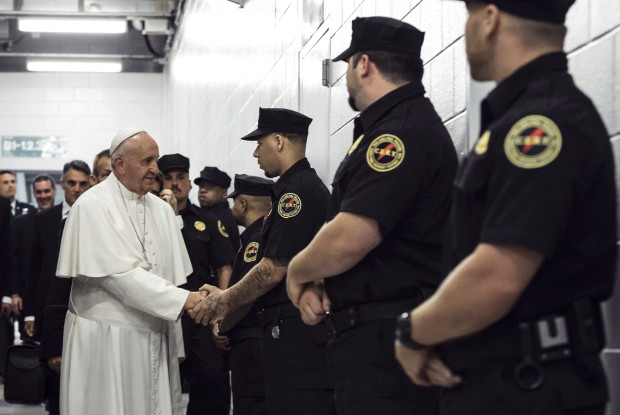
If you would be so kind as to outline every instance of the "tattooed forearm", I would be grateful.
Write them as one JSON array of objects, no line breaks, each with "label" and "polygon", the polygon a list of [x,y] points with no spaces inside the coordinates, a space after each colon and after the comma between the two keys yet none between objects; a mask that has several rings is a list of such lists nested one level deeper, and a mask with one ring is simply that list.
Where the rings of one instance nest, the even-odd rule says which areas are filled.
[{"label": "tattooed forearm", "polygon": [[244,276],[240,282],[228,289],[229,305],[230,309],[235,309],[245,304],[249,304],[253,302],[259,297],[265,294],[275,287],[285,277],[287,266],[280,261],[273,261],[268,258],[264,258]]}]

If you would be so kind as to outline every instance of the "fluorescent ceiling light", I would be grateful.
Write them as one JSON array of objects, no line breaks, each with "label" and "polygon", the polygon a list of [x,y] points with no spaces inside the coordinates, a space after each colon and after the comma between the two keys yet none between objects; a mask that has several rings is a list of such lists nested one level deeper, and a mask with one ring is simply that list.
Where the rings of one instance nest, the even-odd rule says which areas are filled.
[{"label": "fluorescent ceiling light", "polygon": [[65,19],[42,19],[20,18],[18,22],[19,31],[30,32],[44,32],[67,33],[125,33],[127,30],[127,20],[97,19],[85,19],[81,18]]},{"label": "fluorescent ceiling light", "polygon": [[64,60],[29,60],[27,63],[27,71],[44,72],[120,72],[122,69],[122,65],[120,61],[90,61]]}]

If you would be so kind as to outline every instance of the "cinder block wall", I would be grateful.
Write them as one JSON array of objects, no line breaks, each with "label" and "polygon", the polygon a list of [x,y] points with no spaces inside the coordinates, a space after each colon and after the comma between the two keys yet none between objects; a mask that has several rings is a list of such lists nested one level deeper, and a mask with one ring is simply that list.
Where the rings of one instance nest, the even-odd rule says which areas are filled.
[{"label": "cinder block wall", "polygon": [[91,165],[95,155],[107,147],[118,129],[133,126],[145,128],[156,137],[161,136],[162,126],[163,74],[142,74],[128,73],[112,74],[50,73],[0,73],[0,135],[59,136],[68,138],[68,157],[64,159],[44,159],[0,158],[0,166],[4,169],[42,171],[61,171],[65,162],[74,159],[81,159]]},{"label": "cinder block wall", "polygon": [[[470,81],[464,49],[463,31],[466,13],[462,2],[427,0],[246,0],[244,9],[224,0],[187,0],[184,18],[170,63],[165,74],[164,133],[161,142],[162,152],[181,152],[191,157],[193,177],[206,165],[217,165],[231,175],[235,173],[262,174],[252,156],[253,144],[239,141],[241,136],[255,128],[259,107],[285,107],[301,111],[315,118],[311,131],[309,159],[329,186],[340,160],[351,143],[353,112],[348,108],[344,64],[329,64],[327,87],[321,85],[321,61],[335,56],[349,44],[351,21],[358,16],[384,15],[404,20],[427,32],[422,54],[425,65],[424,83],[427,93],[449,130],[461,155],[477,138],[477,104],[491,86]],[[570,68],[578,83],[595,102],[607,126],[618,159],[620,155],[620,3],[616,0],[576,0],[568,18],[569,34],[566,47],[569,54]],[[613,399],[609,414],[620,414],[620,405],[615,397],[620,386],[620,301],[616,295],[606,306],[609,345],[604,354]]]}]

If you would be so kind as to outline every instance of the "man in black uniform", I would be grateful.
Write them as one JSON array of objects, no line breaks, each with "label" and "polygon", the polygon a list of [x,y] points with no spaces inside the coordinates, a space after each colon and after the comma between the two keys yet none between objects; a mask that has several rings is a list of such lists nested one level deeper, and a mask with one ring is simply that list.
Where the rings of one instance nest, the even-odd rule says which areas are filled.
[{"label": "man in black uniform", "polygon": [[308,414],[317,415],[333,413],[333,390],[325,359],[325,332],[323,327],[308,327],[303,324],[299,311],[291,304],[286,295],[285,281],[289,260],[306,246],[323,224],[329,203],[329,192],[305,157],[305,151],[310,118],[297,112],[285,109],[260,109],[258,128],[241,139],[258,141],[254,156],[267,177],[281,176],[271,189],[272,207],[261,232],[263,240],[262,260],[236,284],[223,292],[208,286],[209,295],[192,313],[199,322],[220,321],[225,315],[234,322],[247,313],[256,299],[259,308],[258,321],[263,329],[261,340],[267,409],[269,414]]},{"label": "man in black uniform", "polygon": [[[261,331],[256,315],[259,310],[254,305],[250,312],[238,323],[231,330],[226,319],[217,324],[216,339],[224,340],[224,347],[230,348],[229,359],[233,399],[233,415],[257,415],[266,414],[265,399],[265,392],[259,342]],[[241,235],[241,248],[238,252],[234,262],[232,274],[229,287],[240,281],[244,275],[262,259],[261,240],[261,231],[264,219],[271,207],[270,191],[273,185],[273,181],[243,174],[235,176],[235,190],[227,196],[234,199],[232,212],[237,224],[246,228]]]},{"label": "man in black uniform", "polygon": [[324,318],[331,339],[328,345],[328,361],[335,384],[336,403],[339,414],[435,414],[438,402],[438,390],[414,386],[396,362],[393,350],[393,336],[396,316],[418,304],[439,285],[441,277],[441,254],[444,226],[449,212],[450,190],[457,164],[456,152],[449,135],[430,101],[425,97],[422,82],[423,67],[420,55],[424,34],[409,24],[385,16],[354,19],[351,46],[334,60],[348,61],[347,80],[351,106],[362,111],[355,121],[354,142],[335,175],[329,216],[331,220],[316,236],[310,245],[290,262],[288,282],[289,296],[308,324],[316,324]]},{"label": "man in black uniform", "polygon": [[497,81],[499,85],[482,101],[481,137],[462,165],[455,181],[448,260],[452,271],[434,296],[400,320],[396,346],[398,357],[412,379],[420,385],[436,384],[448,387],[441,399],[441,412],[447,414],[604,414],[607,397],[606,379],[598,355],[604,344],[599,302],[611,296],[616,262],[616,208],[613,154],[606,129],[591,101],[577,88],[567,70],[567,59],[562,50],[566,29],[562,22],[573,0],[525,1],[468,1],[469,18],[466,27],[467,52],[473,79]]},{"label": "man in black uniform", "polygon": [[[187,277],[187,283],[180,287],[190,290],[198,290],[203,284],[210,283],[225,288],[230,283],[231,267],[235,254],[228,237],[218,225],[218,219],[213,215],[202,210],[190,202],[188,198],[191,187],[189,176],[190,159],[179,154],[163,155],[158,161],[158,167],[164,175],[164,189],[170,189],[177,200],[178,214],[182,217],[184,225],[182,233],[194,272]],[[228,415],[230,406],[230,389],[226,354],[216,347],[209,328],[196,323],[184,314],[182,320],[186,359],[180,366],[185,381],[189,382],[189,401],[187,411],[187,415],[203,414],[207,408],[211,414]],[[212,268],[217,273],[217,280],[213,280],[211,276]]]},{"label": "man in black uniform", "polygon": [[202,208],[218,217],[225,229],[235,250],[238,251],[240,247],[239,232],[226,197],[227,191],[231,183],[231,178],[224,172],[215,167],[206,166],[201,172],[198,178],[194,179],[194,184],[199,185],[199,193],[198,195],[199,203]]}]

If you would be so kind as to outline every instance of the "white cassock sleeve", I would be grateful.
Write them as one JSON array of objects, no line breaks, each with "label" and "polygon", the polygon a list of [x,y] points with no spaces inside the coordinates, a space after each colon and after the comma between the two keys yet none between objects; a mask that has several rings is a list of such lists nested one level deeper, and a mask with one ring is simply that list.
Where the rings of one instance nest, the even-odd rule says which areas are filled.
[{"label": "white cassock sleeve", "polygon": [[190,292],[177,287],[166,280],[139,267],[129,271],[105,277],[89,278],[89,284],[100,286],[122,302],[125,306],[137,309],[154,316],[170,321],[177,321],[183,312],[183,308]]}]

